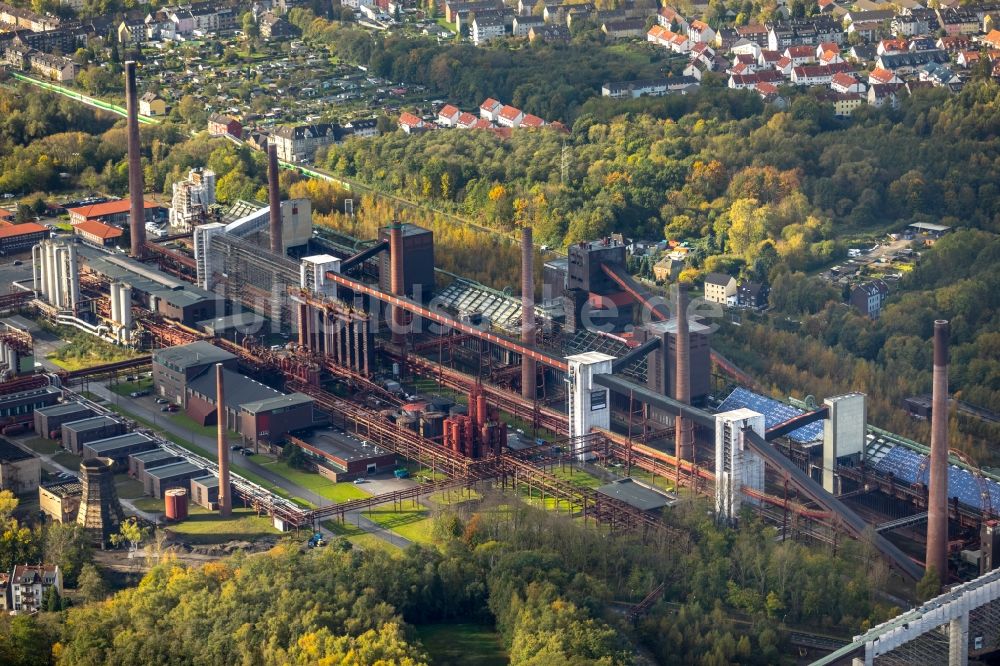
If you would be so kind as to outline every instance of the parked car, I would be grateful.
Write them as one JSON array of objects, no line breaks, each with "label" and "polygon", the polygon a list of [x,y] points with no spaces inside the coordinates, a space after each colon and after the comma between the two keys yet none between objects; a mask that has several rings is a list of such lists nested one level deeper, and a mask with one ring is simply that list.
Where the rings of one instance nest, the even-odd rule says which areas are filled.
[{"label": "parked car", "polygon": [[244,448],[240,445],[231,445],[230,447],[231,451],[239,451],[243,449]]},{"label": "parked car", "polygon": [[241,451],[241,455],[248,456],[253,455],[253,451],[249,448],[243,447]]},{"label": "parked car", "polygon": [[164,398],[158,398],[155,400],[156,404],[161,404],[161,405],[169,403],[168,402],[168,400]]},{"label": "parked car", "polygon": [[358,477],[352,482],[355,484],[361,484],[366,483],[366,479],[363,477]]},{"label": "parked car", "polygon": [[134,391],[129,394],[130,397],[135,398],[143,397],[149,395],[149,391],[147,390],[143,390],[141,391]]},{"label": "parked car", "polygon": [[165,406],[167,407],[167,411],[172,413],[174,412],[178,412],[180,408],[176,405],[172,404]]}]

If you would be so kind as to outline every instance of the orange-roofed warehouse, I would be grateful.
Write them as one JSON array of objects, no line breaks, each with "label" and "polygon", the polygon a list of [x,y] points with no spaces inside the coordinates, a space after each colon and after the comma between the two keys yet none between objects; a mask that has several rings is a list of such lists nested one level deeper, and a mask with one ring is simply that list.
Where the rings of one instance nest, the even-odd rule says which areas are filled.
[{"label": "orange-roofed warehouse", "polygon": [[[125,227],[129,221],[130,203],[127,198],[68,209],[71,224],[77,224],[89,220],[94,220],[108,224]],[[161,209],[159,205],[150,201],[144,201],[145,211],[145,223],[151,222]]]},{"label": "orange-roofed warehouse", "polygon": [[48,238],[50,233],[49,229],[37,223],[28,222],[21,224],[17,224],[0,227],[0,254],[8,255],[26,251],[42,240]]}]

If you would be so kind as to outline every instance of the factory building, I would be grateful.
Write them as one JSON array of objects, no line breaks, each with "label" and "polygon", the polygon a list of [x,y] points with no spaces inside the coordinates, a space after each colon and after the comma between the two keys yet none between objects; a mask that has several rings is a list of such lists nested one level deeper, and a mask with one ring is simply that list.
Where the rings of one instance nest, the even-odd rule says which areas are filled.
[{"label": "factory building", "polygon": [[139,453],[131,454],[128,459],[129,463],[129,474],[135,478],[143,478],[146,471],[162,466],[182,461],[181,457],[160,448]]},{"label": "factory building", "polygon": [[38,409],[34,413],[34,430],[40,436],[55,439],[61,438],[61,427],[64,423],[81,420],[92,416],[93,412],[89,407],[77,402],[68,402]]},{"label": "factory building", "polygon": [[64,423],[60,426],[62,447],[75,455],[81,455],[85,444],[125,434],[125,424],[109,416],[101,415]]},{"label": "factory building", "polygon": [[302,393],[285,394],[241,404],[239,418],[239,432],[245,440],[254,444],[276,442],[283,438],[286,433],[314,426],[314,399]]},{"label": "factory building", "polygon": [[348,481],[365,476],[392,470],[396,464],[396,457],[394,453],[348,435],[340,433],[324,432],[313,435],[306,440],[294,440],[294,444],[298,445],[315,464],[319,473],[335,482]]},{"label": "factory building", "polygon": [[32,222],[0,227],[0,255],[11,255],[30,250],[35,245],[50,236],[49,229],[39,224]]},{"label": "factory building", "polygon": [[218,509],[219,493],[219,480],[217,476],[213,475],[208,475],[190,479],[190,486],[191,496],[194,502],[200,506],[213,511]]},{"label": "factory building", "polygon": [[266,321],[264,317],[252,312],[241,312],[230,315],[201,321],[196,324],[197,329],[211,336],[230,339],[237,341],[246,335],[254,335],[263,331]]},{"label": "factory building", "polygon": [[143,476],[143,483],[146,494],[150,495],[158,499],[162,499],[166,490],[173,488],[188,488],[190,479],[204,476],[205,470],[190,462],[182,461],[145,470]]},{"label": "factory building", "polygon": [[[67,209],[70,219],[70,224],[75,225],[88,221],[95,221],[118,227],[129,226],[130,199],[119,199],[106,202]],[[144,223],[154,222],[158,217],[162,217],[162,208],[154,202],[144,201],[145,212],[144,217]]]},{"label": "factory building", "polygon": [[185,231],[190,231],[195,224],[202,222],[208,217],[209,208],[216,203],[216,174],[211,170],[199,167],[191,169],[186,180],[174,183],[172,187],[172,206],[169,212],[170,226]]},{"label": "factory building", "polygon": [[0,396],[0,417],[11,418],[19,422],[27,422],[33,425],[33,410],[53,405],[59,401],[62,395],[62,391],[54,387],[48,386],[41,388]]},{"label": "factory building", "polygon": [[70,524],[76,521],[82,495],[82,486],[80,482],[75,480],[62,482],[46,486],[39,486],[39,500],[40,510],[52,520],[59,523]]},{"label": "factory building", "polygon": [[193,343],[156,350],[152,356],[152,369],[155,394],[186,407],[187,385],[217,363],[222,363],[225,369],[232,371],[237,370],[237,357],[207,342],[199,341]]},{"label": "factory building", "polygon": [[225,303],[215,295],[180,279],[171,276],[155,268],[122,256],[110,255],[81,245],[79,254],[87,270],[110,282],[117,282],[131,286],[131,301],[154,312],[192,327],[199,321],[225,315]]},{"label": "factory building", "polygon": [[[224,411],[225,428],[240,434],[244,440],[254,444],[278,441],[288,432],[313,426],[313,398],[299,393],[287,395],[232,370],[224,368],[223,373],[226,388]],[[189,416],[203,426],[218,424],[217,386],[214,372],[204,372],[188,382],[185,391],[185,408]]]},{"label": "factory building", "polygon": [[94,458],[106,458],[112,460],[118,470],[126,470],[128,466],[128,459],[131,454],[147,451],[157,448],[156,442],[147,436],[140,433],[131,433],[95,441],[83,445],[82,454],[85,461]]},{"label": "factory building", "polygon": [[8,490],[17,495],[32,493],[39,487],[41,475],[41,460],[32,453],[21,448],[4,438],[0,438],[0,490]]},{"label": "factory building", "polygon": [[[429,230],[412,224],[404,223],[402,227],[402,252],[405,259],[403,266],[403,291],[405,295],[421,302],[426,302],[430,299],[435,288],[434,253],[433,233]],[[379,289],[386,293],[391,293],[390,276],[390,252],[382,252],[379,256]],[[379,229],[378,243],[389,243],[389,227]]]},{"label": "factory building", "polygon": [[[659,349],[652,352],[647,359],[647,385],[656,392],[676,399],[677,320],[674,318],[668,321],[651,323],[640,329],[639,334],[643,340],[653,337],[659,337],[662,341]],[[690,399],[692,405],[703,406],[711,391],[710,373],[711,367],[709,328],[700,322],[689,320],[689,351],[691,374]]]}]

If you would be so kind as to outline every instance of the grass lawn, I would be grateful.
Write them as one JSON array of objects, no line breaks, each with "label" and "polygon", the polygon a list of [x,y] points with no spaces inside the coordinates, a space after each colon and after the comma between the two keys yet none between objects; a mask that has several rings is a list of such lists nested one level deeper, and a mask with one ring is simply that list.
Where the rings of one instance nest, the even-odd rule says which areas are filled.
[{"label": "grass lawn", "polygon": [[508,662],[508,657],[497,632],[492,627],[472,624],[433,624],[416,627],[417,633],[429,655],[434,666],[505,666]]},{"label": "grass lawn", "polygon": [[420,506],[395,512],[391,509],[374,509],[362,514],[380,526],[416,543],[431,545],[433,541],[431,534],[432,522],[429,516],[429,509]]},{"label": "grass lawn", "polygon": [[76,473],[79,469],[82,458],[67,451],[62,451],[52,456],[52,460],[73,472]]},{"label": "grass lawn", "polygon": [[449,22],[443,17],[441,17],[436,20],[436,23],[440,26],[448,30],[452,33],[455,33],[455,26],[454,22]]},{"label": "grass lawn", "polygon": [[309,472],[290,467],[287,463],[280,461],[261,463],[275,473],[302,487],[307,489],[335,503],[368,497],[369,493],[363,490],[358,486],[349,482],[335,483],[316,472]]},{"label": "grass lawn", "polygon": [[281,534],[272,525],[270,517],[258,516],[253,509],[234,508],[232,516],[227,519],[222,518],[219,514],[195,505],[189,505],[189,515],[187,519],[179,523],[169,526],[168,530],[181,536],[186,542],[200,544],[222,543],[234,540],[252,540],[264,536]]},{"label": "grass lawn", "polygon": [[438,481],[448,478],[444,473],[437,472],[413,462],[407,462],[404,466],[407,470],[412,478],[423,481]]},{"label": "grass lawn", "polygon": [[586,471],[567,466],[565,467],[559,467],[549,470],[552,475],[569,482],[577,486],[589,488],[595,488],[606,484],[604,482]]},{"label": "grass lawn", "polygon": [[25,445],[37,453],[49,455],[54,454],[61,450],[60,445],[53,440],[51,440],[41,437],[36,437],[22,441]]},{"label": "grass lawn", "polygon": [[130,501],[138,510],[149,512],[158,512],[162,513],[164,510],[164,500],[151,497],[141,497]]},{"label": "grass lawn", "polygon": [[115,479],[118,496],[129,500],[142,497],[144,493],[144,488],[142,483],[136,479],[130,477],[126,474],[116,474]]},{"label": "grass lawn", "polygon": [[110,390],[119,395],[125,397],[129,397],[132,392],[152,390],[153,382],[152,378],[142,378],[138,381],[127,381],[117,382],[108,386]]},{"label": "grass lawn", "polygon": [[474,490],[463,489],[454,489],[442,491],[434,493],[427,497],[427,501],[439,506],[447,506],[469,501],[478,501],[482,499],[481,494]]}]

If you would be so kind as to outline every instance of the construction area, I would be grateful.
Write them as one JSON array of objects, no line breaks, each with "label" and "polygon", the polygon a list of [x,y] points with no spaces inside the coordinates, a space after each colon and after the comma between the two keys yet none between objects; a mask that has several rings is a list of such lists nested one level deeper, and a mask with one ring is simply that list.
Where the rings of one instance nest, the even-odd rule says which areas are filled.
[{"label": "construction area", "polygon": [[[280,201],[275,147],[269,150],[269,205],[234,221],[195,225],[186,251],[145,240],[133,63],[127,65],[132,246],[129,258],[63,241],[43,241],[37,248],[33,284],[16,285],[0,309],[14,307],[144,353],[133,360],[78,372],[47,375],[28,372],[31,341],[18,332],[0,338],[0,412],[21,393],[48,387],[61,392],[80,379],[153,368],[153,391],[219,431],[217,457],[210,461],[147,432],[126,447],[121,434],[83,443],[67,418],[83,418],[69,406],[37,417],[15,413],[8,422],[56,431],[88,460],[82,497],[101,492],[104,467],[141,465],[151,493],[181,512],[178,487],[225,516],[236,499],[269,515],[280,529],[309,528],[359,509],[486,482],[514,491],[525,486],[614,532],[629,530],[651,537],[670,534],[659,512],[690,495],[710,498],[718,521],[735,524],[750,511],[777,526],[779,539],[869,539],[899,576],[915,582],[932,566],[944,589],[986,575],[1000,564],[1000,480],[948,449],[948,321],[935,324],[932,438],[928,445],[909,441],[868,424],[865,394],[854,393],[789,404],[754,391],[754,381],[711,347],[711,319],[696,315],[683,288],[667,299],[652,294],[626,272],[626,246],[606,238],[570,246],[566,260],[546,265],[544,285],[536,285],[531,229],[522,229],[522,278],[520,299],[435,270],[433,233],[414,225],[396,222],[365,244],[316,238],[310,231],[307,201]],[[406,490],[305,509],[231,472],[227,428],[252,445],[274,451],[293,443],[336,479],[388,470],[394,457],[430,469],[429,482]],[[977,601],[947,620],[959,627],[944,644],[945,660],[908,663],[958,663],[999,648],[997,632],[981,629],[1000,587],[976,585]],[[616,470],[628,477],[651,473],[662,482],[585,487],[550,473],[561,462]],[[316,436],[331,424],[373,451],[369,460],[349,441]],[[867,647],[877,635],[843,657],[863,655],[863,663],[896,663]],[[68,392],[57,401],[85,405],[95,416],[114,416]],[[261,384],[248,392],[239,373]],[[919,633],[891,648],[921,641]]]}]

